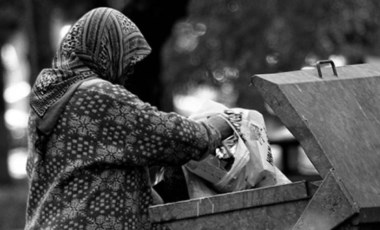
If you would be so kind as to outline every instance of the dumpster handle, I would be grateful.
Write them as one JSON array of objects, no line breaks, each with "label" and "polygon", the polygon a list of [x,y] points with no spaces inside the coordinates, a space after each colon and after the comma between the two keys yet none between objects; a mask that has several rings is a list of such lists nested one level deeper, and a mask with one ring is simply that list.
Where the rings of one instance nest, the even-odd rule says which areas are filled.
[{"label": "dumpster handle", "polygon": [[316,67],[317,67],[319,77],[322,78],[323,78],[321,69],[321,65],[324,64],[330,64],[332,68],[334,75],[334,76],[338,77],[337,70],[336,70],[334,62],[331,60],[319,60],[321,61],[317,61]]}]

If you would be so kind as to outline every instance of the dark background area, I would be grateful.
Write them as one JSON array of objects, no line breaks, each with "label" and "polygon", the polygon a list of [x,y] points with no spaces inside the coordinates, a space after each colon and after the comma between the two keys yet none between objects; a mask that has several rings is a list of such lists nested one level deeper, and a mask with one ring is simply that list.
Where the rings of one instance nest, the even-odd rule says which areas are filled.
[{"label": "dark background area", "polygon": [[[122,11],[136,23],[153,49],[152,54],[143,62],[138,64],[134,74],[130,79],[128,88],[142,99],[165,111],[175,111],[188,116],[191,99],[205,97],[222,103],[229,107],[239,107],[257,110],[264,114],[277,165],[291,180],[318,180],[319,176],[310,163],[298,143],[265,104],[255,89],[249,86],[251,76],[255,74],[280,72],[311,68],[317,60],[332,59],[336,65],[345,65],[369,62],[377,62],[380,51],[379,43],[380,35],[380,2],[375,0],[339,0],[335,1],[325,0],[316,1],[308,0],[162,0],[81,0],[74,1],[64,0],[59,1],[37,0],[0,0],[0,44],[2,61],[0,63],[0,92],[5,96],[0,98],[0,229],[22,229],[24,225],[24,217],[27,188],[26,178],[22,173],[26,154],[27,93],[41,69],[50,66],[51,60],[64,27],[71,24],[90,9],[101,6],[108,6]],[[167,202],[187,198],[184,194],[185,185],[179,168],[166,169],[166,180],[157,187]],[[25,97],[15,97],[26,91]]]}]

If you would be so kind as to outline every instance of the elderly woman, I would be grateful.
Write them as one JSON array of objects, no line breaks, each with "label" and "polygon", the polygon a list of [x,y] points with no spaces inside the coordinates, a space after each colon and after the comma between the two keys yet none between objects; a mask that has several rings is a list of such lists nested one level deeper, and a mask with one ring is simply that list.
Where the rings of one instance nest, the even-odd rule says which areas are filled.
[{"label": "elderly woman", "polygon": [[63,40],[53,60],[51,68],[43,69],[34,84],[30,100],[31,111],[29,123],[29,155],[27,169],[30,182],[30,187],[27,208],[27,218],[26,229],[152,229],[148,216],[148,206],[152,204],[152,195],[147,166],[181,165],[192,159],[198,160],[214,151],[220,144],[222,139],[230,135],[231,129],[221,117],[214,116],[202,123],[198,123],[174,113],[164,113],[141,101],[124,87],[127,76],[134,64],[150,53],[150,47],[134,23],[121,13],[109,8],[97,8],[87,13],[75,23]]}]

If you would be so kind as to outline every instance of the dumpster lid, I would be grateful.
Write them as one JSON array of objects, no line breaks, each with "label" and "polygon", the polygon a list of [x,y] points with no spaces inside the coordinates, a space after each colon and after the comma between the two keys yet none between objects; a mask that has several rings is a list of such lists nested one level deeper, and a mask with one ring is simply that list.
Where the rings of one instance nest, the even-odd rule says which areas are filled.
[{"label": "dumpster lid", "polygon": [[380,65],[366,64],[337,67],[334,72],[331,68],[320,68],[320,76],[317,69],[295,71],[282,73],[254,75],[251,79],[253,84],[263,96],[265,101],[274,111],[284,124],[301,144],[310,160],[324,179],[333,168],[335,178],[343,183],[341,184],[358,207],[380,207],[380,83]]}]

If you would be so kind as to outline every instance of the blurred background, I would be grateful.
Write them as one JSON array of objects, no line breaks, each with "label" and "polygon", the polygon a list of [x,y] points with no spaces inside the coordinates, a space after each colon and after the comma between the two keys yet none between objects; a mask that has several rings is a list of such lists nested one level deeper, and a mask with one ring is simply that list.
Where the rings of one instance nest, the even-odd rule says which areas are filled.
[{"label": "blurred background", "polygon": [[[142,99],[165,111],[174,111],[186,115],[196,112],[206,100],[214,100],[230,107],[238,107],[257,110],[264,114],[276,165],[292,180],[316,180],[320,179],[318,174],[297,142],[250,84],[250,77],[256,74],[281,72],[312,68],[316,60],[331,59],[337,66],[373,62],[379,62],[380,50],[380,1],[374,0],[321,0],[317,1],[307,0],[99,0],[54,1],[42,0],[0,0],[0,49],[1,53],[0,72],[0,170],[0,229],[22,229],[24,225],[25,202],[27,195],[27,185],[25,168],[27,152],[27,141],[26,132],[28,116],[28,96],[35,79],[41,69],[50,66],[53,54],[61,39],[73,23],[88,10],[101,6],[107,6],[120,10],[135,22],[153,48],[152,54],[143,62],[138,65],[129,83],[129,89]],[[166,177],[171,178],[178,176],[178,169],[167,170]],[[180,195],[171,199],[176,200],[181,199]],[[165,187],[160,191],[165,194]]]}]

